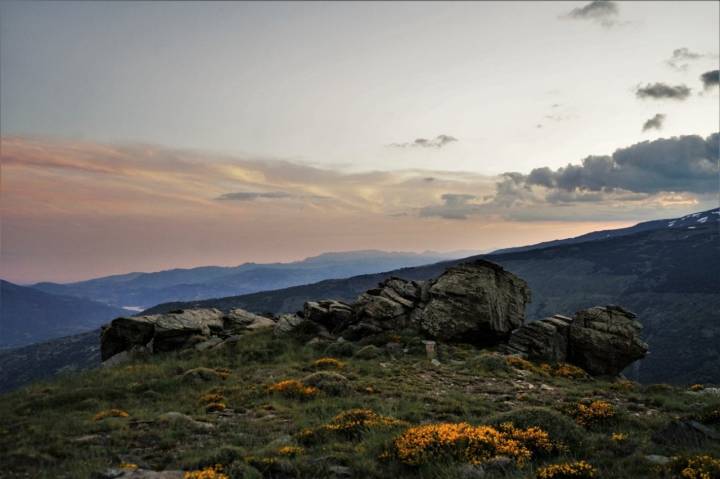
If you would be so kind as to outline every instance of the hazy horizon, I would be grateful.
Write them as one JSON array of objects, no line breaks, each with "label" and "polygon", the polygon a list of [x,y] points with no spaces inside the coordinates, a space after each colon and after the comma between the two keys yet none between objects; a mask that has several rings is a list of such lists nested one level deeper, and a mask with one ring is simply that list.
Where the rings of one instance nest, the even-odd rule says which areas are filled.
[{"label": "hazy horizon", "polygon": [[66,282],[135,271],[293,261],[327,252],[360,250],[407,251],[489,250],[551,240],[709,209],[718,206],[720,2],[593,2],[206,3],[186,2],[2,2],[0,20],[1,278],[24,284],[42,281]]}]

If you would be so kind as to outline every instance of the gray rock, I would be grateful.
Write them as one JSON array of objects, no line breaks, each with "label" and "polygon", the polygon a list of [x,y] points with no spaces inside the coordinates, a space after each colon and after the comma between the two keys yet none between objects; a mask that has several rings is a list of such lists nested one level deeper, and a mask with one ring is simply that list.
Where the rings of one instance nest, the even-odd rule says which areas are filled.
[{"label": "gray rock", "polygon": [[294,314],[284,314],[279,317],[274,326],[274,331],[273,331],[276,336],[282,336],[286,335],[290,333],[303,323],[306,320]]},{"label": "gray rock", "polygon": [[660,455],[650,454],[652,455],[645,455],[645,459],[652,464],[659,465],[664,465],[670,462],[670,458],[666,456]]},{"label": "gray rock", "polygon": [[181,310],[164,314],[115,319],[108,325],[104,327],[101,333],[101,357],[103,361],[121,352],[127,351],[134,347],[146,347],[152,340],[152,352],[165,352],[185,348],[201,342],[212,334],[223,330],[223,313],[216,309],[198,309],[194,310]]},{"label": "gray rock", "polygon": [[569,327],[573,319],[560,315],[551,317],[529,323],[512,332],[507,344],[503,349],[507,354],[516,354],[532,360],[554,363],[564,362],[567,360]]},{"label": "gray rock", "polygon": [[495,344],[507,338],[513,330],[521,326],[524,321],[526,304],[530,301],[530,291],[525,281],[493,263],[481,259],[450,268],[438,278],[430,282],[428,293],[428,303],[417,317],[421,329],[431,336],[441,340],[471,342],[483,344]]},{"label": "gray rock", "polygon": [[307,320],[312,321],[321,325],[330,331],[334,331],[342,328],[351,321],[354,313],[351,306],[343,302],[332,300],[317,301],[319,302],[311,301],[305,303],[303,309],[303,317]]},{"label": "gray rock", "polygon": [[648,350],[648,346],[640,338],[641,324],[636,320],[634,315],[617,306],[597,307],[579,311],[575,316],[570,326],[569,333],[568,361],[584,369],[592,375],[616,375],[633,362],[644,357]]},{"label": "gray rock", "polygon": [[673,420],[662,429],[654,433],[651,438],[654,443],[668,445],[690,447],[701,447],[708,441],[716,441],[720,440],[720,433],[715,430],[696,421],[692,420]]},{"label": "gray rock", "polygon": [[185,426],[186,428],[198,431],[207,431],[212,430],[216,427],[210,423],[198,421],[182,413],[173,411],[162,414],[158,418],[159,422]]},{"label": "gray rock", "polygon": [[486,477],[486,471],[482,465],[465,464],[459,467],[457,477],[461,479],[481,479]]},{"label": "gray rock", "polygon": [[274,327],[276,322],[269,318],[251,313],[242,309],[237,308],[232,310],[223,317],[223,328],[226,333],[235,334],[241,333],[245,331],[250,331],[265,328]]}]

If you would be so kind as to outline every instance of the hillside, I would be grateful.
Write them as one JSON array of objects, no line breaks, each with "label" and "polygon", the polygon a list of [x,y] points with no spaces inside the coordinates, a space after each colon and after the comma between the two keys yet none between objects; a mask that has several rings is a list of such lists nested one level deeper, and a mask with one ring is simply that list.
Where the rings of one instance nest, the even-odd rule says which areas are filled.
[{"label": "hillside", "polygon": [[[158,355],[149,360],[67,376],[60,381],[32,386],[0,397],[0,447],[3,451],[2,477],[200,478],[438,478],[644,478],[715,477],[719,466],[718,395],[712,390],[677,388],[589,378],[573,368],[546,370],[539,365],[466,346],[443,345],[433,363],[426,355],[424,346],[411,336],[397,336],[387,346],[367,347],[346,343],[341,348],[276,337],[268,330],[249,333],[233,347],[181,355]],[[573,469],[578,475],[559,475]]]},{"label": "hillside", "polygon": [[[720,382],[718,326],[720,322],[720,279],[715,272],[719,270],[720,247],[717,222],[697,220],[720,215],[689,215],[682,224],[683,228],[667,226],[671,223],[678,225],[677,220],[670,219],[651,223],[656,227],[631,234],[577,243],[573,242],[529,251],[486,256],[526,279],[534,293],[527,312],[528,319],[533,320],[555,313],[569,314],[595,304],[623,304],[638,314],[645,327],[643,334],[652,349],[652,354],[627,374],[644,382],[692,383],[697,381]],[[167,303],[148,309],[145,315],[184,308],[215,307],[225,310],[238,307],[257,312],[281,313],[299,311],[305,301],[329,298],[349,301],[389,276],[421,280],[436,276],[458,260],[342,279],[336,279],[272,291],[200,301]],[[46,357],[51,348],[34,349],[30,346],[20,355],[22,362],[14,357],[14,351],[0,352],[0,377],[0,390],[8,390],[6,379],[18,375],[11,365],[23,365],[22,375],[40,379],[65,365],[87,367],[98,364],[100,354],[88,358],[89,363],[78,363],[73,355],[65,355],[65,346],[59,347],[51,362],[34,362],[34,357]],[[84,350],[99,346],[96,332],[71,343]]]},{"label": "hillside", "polygon": [[115,317],[127,313],[124,310],[89,300],[68,296],[52,294],[21,286],[5,281],[0,281],[0,348],[16,347],[87,331],[98,327]]},{"label": "hillside", "polygon": [[[720,382],[720,294],[720,275],[720,238],[717,220],[691,224],[683,228],[659,228],[578,243],[571,243],[519,252],[484,256],[525,279],[533,290],[533,300],[527,311],[528,320],[536,320],[558,312],[566,314],[597,304],[622,304],[637,313],[645,328],[644,337],[654,352],[632,372],[633,376],[644,382],[690,383],[696,381]],[[377,275],[368,275],[237,297],[185,303],[172,303],[151,308],[148,312],[159,312],[192,307],[244,308],[253,311],[290,312],[300,309],[305,300],[324,298],[350,300],[385,278],[392,276],[420,280],[435,276],[456,261],[399,270]],[[673,220],[668,220],[657,225],[664,225]]]},{"label": "hillside", "polygon": [[452,253],[438,253],[432,252],[418,253],[371,251],[327,253],[300,261],[285,263],[262,264],[248,263],[234,267],[224,267],[212,266],[187,269],[176,269],[151,273],[134,273],[104,277],[80,282],[66,284],[50,283],[38,283],[33,287],[49,293],[68,295],[89,299],[120,307],[143,309],[160,303],[172,301],[184,301],[244,294],[311,283],[331,278],[344,278],[363,274],[387,271],[409,266],[423,265],[451,258],[463,257],[462,252]]}]

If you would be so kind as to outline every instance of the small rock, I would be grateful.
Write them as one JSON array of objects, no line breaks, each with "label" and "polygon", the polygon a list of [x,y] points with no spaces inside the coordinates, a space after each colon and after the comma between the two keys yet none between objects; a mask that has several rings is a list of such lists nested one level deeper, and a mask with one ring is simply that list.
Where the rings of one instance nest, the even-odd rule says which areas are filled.
[{"label": "small rock", "polygon": [[486,472],[483,466],[470,464],[465,464],[460,467],[458,471],[458,477],[461,479],[481,479],[486,477]]},{"label": "small rock", "polygon": [[203,367],[199,367],[197,368],[191,369],[183,373],[182,377],[183,381],[195,383],[199,383],[208,382],[215,380],[221,379],[221,375],[216,371],[212,369]]},{"label": "small rock", "polygon": [[434,358],[430,361],[433,366],[437,366],[436,367],[441,365],[441,363],[438,359]]},{"label": "small rock", "polygon": [[651,454],[652,455],[646,455],[645,458],[647,461],[653,464],[660,465],[664,465],[670,462],[670,458],[667,457],[667,456]]},{"label": "small rock", "polygon": [[328,467],[328,471],[332,473],[334,478],[345,478],[352,477],[352,471],[349,467],[338,465],[335,465]]},{"label": "small rock", "polygon": [[211,430],[215,428],[213,424],[195,420],[189,416],[175,411],[171,411],[163,414],[158,417],[158,421],[174,424],[180,424],[199,431],[204,431]]}]

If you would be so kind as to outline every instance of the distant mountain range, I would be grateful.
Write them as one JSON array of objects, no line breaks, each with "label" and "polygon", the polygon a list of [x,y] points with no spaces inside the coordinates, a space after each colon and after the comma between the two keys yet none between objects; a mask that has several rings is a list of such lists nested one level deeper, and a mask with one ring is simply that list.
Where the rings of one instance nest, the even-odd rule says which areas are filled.
[{"label": "distant mountain range", "polygon": [[127,312],[121,309],[97,302],[70,296],[52,294],[0,280],[0,348],[20,346],[87,331]]},{"label": "distant mountain range", "polygon": [[[592,305],[620,304],[636,312],[644,326],[644,336],[650,345],[650,355],[629,374],[645,382],[720,382],[720,274],[720,209],[715,209],[679,218],[642,223],[634,227],[593,233],[580,237],[500,251],[482,256],[505,267],[528,281],[533,293],[533,301],[527,311],[528,319],[534,320],[556,313],[569,314]],[[257,312],[292,312],[300,309],[305,301],[326,298],[350,300],[389,276],[420,280],[436,276],[461,259],[339,279],[330,279],[310,284],[223,298],[161,304],[147,310],[144,314],[196,307],[243,308]],[[60,369],[87,367],[100,361],[96,351],[89,354],[98,341],[98,331],[60,340],[57,348],[51,347],[56,341],[12,351],[0,352],[0,390],[5,389],[21,364],[27,380],[49,375]]]},{"label": "distant mountain range", "polygon": [[159,303],[174,301],[185,301],[244,294],[311,283],[331,278],[344,278],[352,276],[426,264],[466,256],[473,252],[456,252],[446,253],[428,252],[422,253],[369,251],[327,253],[297,262],[265,264],[248,263],[233,267],[210,266],[187,269],[178,269],[149,273],[133,273],[103,277],[86,281],[64,284],[47,282],[35,284],[33,288],[52,294],[60,294],[93,300],[114,306],[139,311]]}]

